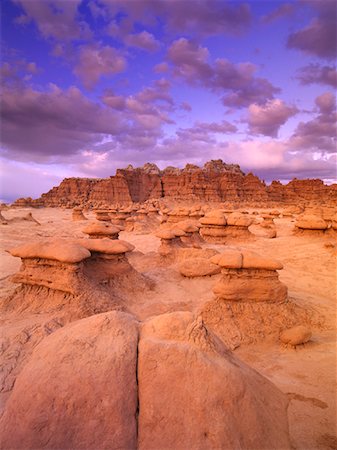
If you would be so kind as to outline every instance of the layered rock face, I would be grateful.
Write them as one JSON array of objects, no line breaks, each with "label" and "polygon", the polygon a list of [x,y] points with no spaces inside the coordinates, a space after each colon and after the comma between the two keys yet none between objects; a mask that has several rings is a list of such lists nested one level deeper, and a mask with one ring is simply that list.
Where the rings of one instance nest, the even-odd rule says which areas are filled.
[{"label": "layered rock face", "polygon": [[295,179],[286,185],[275,181],[269,186],[252,174],[245,175],[238,165],[226,164],[221,160],[207,162],[202,168],[188,163],[184,169],[169,167],[162,171],[154,164],[147,163],[141,168],[134,168],[130,165],[125,169],[118,169],[115,176],[105,179],[96,179],[66,178],[59,186],[52,189],[38,200],[26,199],[20,199],[15,204],[27,206],[60,206],[73,207],[77,205],[89,207],[97,207],[118,204],[143,203],[149,200],[164,198],[170,201],[194,202],[196,201],[220,203],[218,202],[260,204],[280,203],[295,204],[308,201],[326,203],[337,202],[337,185],[327,186],[320,180],[299,180]]}]

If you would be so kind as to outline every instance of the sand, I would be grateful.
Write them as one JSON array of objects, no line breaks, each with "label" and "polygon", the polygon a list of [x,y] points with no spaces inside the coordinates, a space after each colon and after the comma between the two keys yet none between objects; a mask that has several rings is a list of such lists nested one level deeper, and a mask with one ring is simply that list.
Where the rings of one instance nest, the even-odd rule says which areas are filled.
[{"label": "sand", "polygon": [[[293,236],[294,219],[286,218],[275,219],[277,239],[260,238],[238,245],[278,259],[284,264],[284,269],[279,272],[280,280],[287,285],[290,298],[298,305],[312,308],[324,317],[325,325],[321,330],[313,332],[311,341],[295,349],[283,347],[277,339],[240,346],[235,351],[235,355],[269,379],[282,391],[288,395],[290,402],[288,410],[291,442],[295,449],[337,449],[336,428],[336,255],[335,239],[330,236]],[[119,238],[135,245],[135,250],[128,256],[129,262],[153,283],[146,292],[130,286],[127,292],[130,298],[130,310],[140,321],[165,312],[182,311],[197,311],[213,297],[212,287],[220,275],[191,279],[181,276],[175,263],[167,268],[159,259],[157,253],[161,240],[152,234],[142,235],[121,231]],[[89,221],[71,221],[72,210],[53,208],[33,209],[24,208],[5,211],[6,219],[31,212],[41,225],[30,222],[9,223],[0,227],[0,295],[2,300],[15,290],[16,286],[10,280],[10,276],[19,270],[21,260],[10,255],[4,251],[20,244],[49,237],[80,238],[86,237],[81,231]],[[20,316],[20,324],[16,317],[9,315],[0,319],[0,326],[14,330],[29,326],[30,317]],[[223,249],[225,245],[205,244],[207,248]],[[91,212],[85,212],[86,217],[93,220],[96,216]],[[1,394],[0,398],[4,406],[7,396]]]}]

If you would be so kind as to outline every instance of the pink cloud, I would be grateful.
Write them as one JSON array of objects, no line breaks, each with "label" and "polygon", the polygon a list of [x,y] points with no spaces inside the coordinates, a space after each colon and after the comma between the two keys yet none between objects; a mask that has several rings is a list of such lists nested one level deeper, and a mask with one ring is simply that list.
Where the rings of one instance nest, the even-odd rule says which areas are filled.
[{"label": "pink cloud", "polygon": [[164,73],[168,72],[169,68],[168,64],[165,62],[157,64],[154,68],[154,72],[157,73]]},{"label": "pink cloud", "polygon": [[121,20],[120,27],[124,29],[130,28],[136,23],[144,25],[156,25],[158,20],[164,20],[169,31],[190,33],[209,36],[226,33],[227,34],[238,34],[246,30],[249,26],[251,22],[251,14],[250,7],[246,4],[240,4],[236,5],[229,3],[216,0],[194,0],[193,3],[186,1],[181,1],[172,3],[172,0],[139,0],[130,2],[122,0],[101,0],[99,3],[105,6],[109,11],[111,18],[115,16],[117,12],[121,10],[127,14],[126,18]]},{"label": "pink cloud", "polygon": [[298,112],[297,107],[286,105],[281,99],[275,99],[273,100],[269,100],[265,105],[251,104],[248,109],[248,121],[250,133],[255,134],[260,134],[272,137],[277,137],[279,129],[287,120]]},{"label": "pink cloud", "polygon": [[115,74],[123,72],[126,68],[126,60],[115,48],[108,46],[90,45],[80,47],[79,60],[74,69],[74,73],[81,79],[85,87],[89,89],[93,87],[99,80],[103,76],[115,75]]},{"label": "pink cloud", "polygon": [[287,41],[287,46],[288,48],[300,50],[311,55],[323,58],[331,59],[336,57],[336,9],[337,7],[335,1],[327,1],[309,2],[310,5],[318,11],[318,17],[314,19],[304,28],[296,32],[290,34]]},{"label": "pink cloud", "polygon": [[202,47],[195,43],[184,38],[180,38],[172,43],[168,50],[168,58],[174,67],[174,73],[175,75],[193,83],[202,81],[204,83],[213,76],[213,72],[211,66],[208,64],[209,52],[206,47]]},{"label": "pink cloud", "polygon": [[25,24],[32,20],[35,22],[41,34],[46,38],[52,38],[60,40],[69,40],[83,38],[88,38],[91,34],[88,26],[85,22],[80,20],[78,8],[82,0],[62,1],[64,0],[54,0],[53,3],[45,1],[13,0],[24,9],[25,14],[18,16],[15,21],[19,24]]},{"label": "pink cloud", "polygon": [[185,101],[181,103],[180,106],[181,109],[188,112],[192,111],[192,109],[191,105],[187,102],[186,103]]},{"label": "pink cloud", "polygon": [[322,154],[331,153],[336,153],[336,138],[337,134],[336,123],[336,100],[334,95],[329,92],[327,92],[317,97],[315,102],[319,110],[319,114],[311,120],[306,122],[300,122],[297,126],[293,134],[289,140],[289,145],[294,149],[305,151],[315,151]]},{"label": "pink cloud", "polygon": [[117,96],[107,90],[101,99],[104,103],[112,108],[123,112],[125,116],[126,120],[133,122],[133,129],[138,135],[142,135],[142,130],[154,130],[159,137],[160,133],[159,130],[162,124],[167,123],[172,124],[173,122],[166,113],[173,109],[174,103],[169,91],[171,86],[168,80],[163,78],[154,82],[152,86],[146,87],[137,93],[126,97]]},{"label": "pink cloud", "polygon": [[65,157],[76,153],[81,149],[94,144],[106,134],[118,136],[127,126],[123,124],[120,117],[110,109],[101,106],[87,99],[76,87],[72,87],[65,91],[52,84],[49,91],[45,92],[36,91],[30,88],[12,89],[5,89],[2,94],[2,111],[1,132],[3,148],[8,155],[15,159],[39,161],[53,159],[59,156]]},{"label": "pink cloud", "polygon": [[262,18],[262,22],[268,24],[273,22],[281,18],[289,16],[294,13],[295,9],[294,5],[290,3],[284,3],[279,6],[266,15],[265,14]]},{"label": "pink cloud", "polygon": [[146,51],[153,52],[157,51],[160,47],[160,43],[159,41],[155,39],[154,35],[146,31],[142,31],[142,32],[135,34],[130,34],[125,37],[124,41],[127,46],[139,48]]},{"label": "pink cloud", "polygon": [[211,122],[213,123],[197,122],[192,127],[188,128],[179,128],[176,132],[177,137],[181,140],[189,142],[202,141],[211,143],[216,142],[214,134],[221,134],[221,135],[234,133],[238,130],[234,125],[226,121],[223,121],[219,123]]},{"label": "pink cloud", "polygon": [[301,83],[305,85],[312,84],[318,84],[329,85],[336,88],[337,86],[337,73],[336,66],[322,66],[318,64],[310,64],[307,66],[303,67],[299,70],[297,78],[299,79]]},{"label": "pink cloud", "polygon": [[268,99],[273,98],[274,94],[278,93],[280,89],[272,85],[267,79],[256,77],[257,66],[249,62],[234,64],[223,58],[216,60],[214,64],[209,63],[209,53],[208,49],[184,38],[180,38],[172,43],[168,51],[167,56],[173,67],[173,74],[178,77],[191,84],[204,86],[214,91],[224,93],[223,102],[226,106],[235,107],[242,107],[247,106],[251,103],[264,103]]}]

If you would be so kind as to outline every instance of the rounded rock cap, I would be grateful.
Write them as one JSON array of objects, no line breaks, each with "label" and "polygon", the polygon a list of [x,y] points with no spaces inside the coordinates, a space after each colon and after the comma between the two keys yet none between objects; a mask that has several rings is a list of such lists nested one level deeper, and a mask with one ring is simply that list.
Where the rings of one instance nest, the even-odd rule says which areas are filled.
[{"label": "rounded rock cap", "polygon": [[108,224],[104,224],[100,222],[96,222],[89,224],[81,231],[86,234],[108,235],[117,234],[121,231],[119,227],[112,225]]},{"label": "rounded rock cap", "polygon": [[255,220],[246,214],[239,213],[235,212],[227,216],[227,225],[232,226],[249,227],[254,221]]},{"label": "rounded rock cap", "polygon": [[254,252],[248,250],[242,249],[231,249],[229,248],[224,250],[221,254],[213,256],[210,260],[211,262],[220,266],[223,268],[232,269],[249,269],[272,270],[279,270],[283,269],[282,263],[276,260],[262,256]]},{"label": "rounded rock cap", "polygon": [[323,218],[313,215],[304,215],[299,217],[295,223],[296,227],[303,229],[320,230],[324,230],[327,228],[327,224]]},{"label": "rounded rock cap", "polygon": [[217,217],[215,216],[213,217],[205,216],[200,219],[200,223],[203,225],[210,225],[225,226],[227,223],[226,219],[224,216],[220,217],[222,216]]},{"label": "rounded rock cap", "polygon": [[77,241],[81,246],[90,251],[107,254],[111,254],[113,255],[118,254],[122,254],[134,250],[135,246],[125,241],[119,240],[112,240],[104,238],[105,239],[81,239]]},{"label": "rounded rock cap", "polygon": [[303,344],[309,341],[312,335],[311,331],[306,327],[302,325],[299,325],[285,330],[281,333],[280,338],[281,342],[285,344],[289,344],[294,346],[298,345]]},{"label": "rounded rock cap", "polygon": [[154,235],[157,237],[161,239],[168,240],[175,239],[173,238],[184,236],[185,234],[186,233],[182,230],[176,229],[177,228],[170,230],[160,230]]},{"label": "rounded rock cap", "polygon": [[91,256],[90,250],[86,248],[75,241],[71,241],[58,239],[58,240],[41,241],[27,244],[9,250],[9,252],[12,256],[19,257],[23,259],[30,258],[36,258],[49,259],[67,263],[77,263]]},{"label": "rounded rock cap", "polygon": [[232,268],[237,269],[242,268],[242,262],[243,260],[242,255],[240,251],[235,249],[225,249],[225,251],[220,254],[214,256],[209,260],[213,263],[218,265],[223,268]]},{"label": "rounded rock cap", "polygon": [[283,269],[283,264],[276,260],[262,256],[254,252],[247,250],[242,250],[243,261],[242,268],[251,269],[277,270]]}]

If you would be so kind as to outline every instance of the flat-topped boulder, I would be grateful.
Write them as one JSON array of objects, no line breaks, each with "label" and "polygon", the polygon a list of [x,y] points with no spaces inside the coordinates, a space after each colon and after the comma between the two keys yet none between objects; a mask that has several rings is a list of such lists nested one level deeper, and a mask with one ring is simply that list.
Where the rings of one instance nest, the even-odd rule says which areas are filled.
[{"label": "flat-topped boulder", "polygon": [[251,217],[247,214],[242,213],[238,212],[234,212],[226,216],[227,220],[227,225],[229,226],[247,228],[254,222],[254,218]]},{"label": "flat-topped boulder", "polygon": [[161,242],[158,252],[161,256],[167,258],[167,257],[174,258],[176,253],[176,249],[187,246],[182,242],[181,237],[185,236],[185,232],[177,227],[172,229],[161,229],[155,233],[156,237],[160,238]]},{"label": "flat-topped boulder", "polygon": [[110,224],[105,222],[101,222],[97,221],[89,224],[81,231],[88,235],[90,239],[103,238],[105,237],[114,240],[118,239],[120,233],[123,229],[123,227],[118,226]]},{"label": "flat-topped boulder", "polygon": [[110,210],[105,210],[101,209],[103,210],[97,210],[95,211],[96,219],[99,221],[107,222],[111,222]]},{"label": "flat-topped boulder", "polygon": [[13,282],[26,286],[38,287],[42,286],[55,291],[65,292],[74,295],[78,295],[88,290],[101,289],[96,285],[103,280],[108,280],[118,275],[136,272],[126,259],[125,254],[133,250],[134,246],[128,242],[103,238],[105,239],[76,239],[72,240],[60,239],[52,239],[23,245],[9,250],[12,256],[21,257],[22,265],[19,272],[12,276]]},{"label": "flat-topped boulder", "polygon": [[199,231],[201,224],[198,222],[190,220],[186,220],[184,221],[176,222],[175,227],[182,230],[185,234],[181,237],[181,241],[185,244],[193,247],[200,248],[200,244],[205,241],[201,238]]},{"label": "flat-topped boulder", "polygon": [[295,234],[301,234],[305,233],[308,234],[312,233],[317,234],[323,234],[327,230],[328,226],[327,222],[321,217],[316,215],[303,215],[298,217],[295,223]]},{"label": "flat-topped boulder", "polygon": [[232,240],[244,240],[251,239],[253,235],[248,228],[254,221],[254,218],[247,214],[240,212],[233,212],[229,214],[226,214],[226,210],[222,209],[207,212],[200,220],[201,227],[200,232],[201,236],[208,242],[215,243],[224,244]]},{"label": "flat-topped boulder", "polygon": [[287,287],[279,281],[277,270],[281,270],[284,266],[278,261],[244,249],[225,249],[224,252],[211,258],[211,262],[221,267],[222,276],[218,283],[214,286],[213,291],[216,297],[226,301],[245,302],[284,302],[287,297]]},{"label": "flat-topped boulder", "polygon": [[232,269],[238,269],[242,268],[243,261],[243,257],[242,253],[238,250],[234,249],[225,249],[223,252],[214,256],[210,259],[211,262],[225,269],[229,268]]},{"label": "flat-topped boulder", "polygon": [[186,207],[179,207],[167,212],[168,220],[168,222],[177,222],[188,219],[189,217],[190,212],[190,208]]},{"label": "flat-topped boulder", "polygon": [[217,265],[213,263],[208,259],[198,257],[200,258],[187,259],[180,263],[178,269],[181,274],[185,277],[190,278],[209,276],[217,274],[221,272],[221,268]]},{"label": "flat-topped boulder", "polygon": [[102,239],[79,239],[77,242],[83,247],[91,252],[102,253],[102,254],[113,255],[125,254],[126,253],[134,250],[135,246],[125,241],[121,240],[113,240],[104,238]]},{"label": "flat-topped boulder", "polygon": [[22,259],[47,259],[67,263],[77,263],[91,256],[90,251],[81,245],[75,242],[69,242],[64,239],[54,239],[52,240],[44,240],[22,245],[9,250],[8,251],[12,256],[19,257]]},{"label": "flat-topped boulder", "polygon": [[202,217],[199,221],[201,225],[200,232],[201,236],[206,242],[215,243],[224,243],[224,239],[226,235],[226,229],[227,221],[223,211],[221,210],[215,210],[206,213],[204,217]]}]

